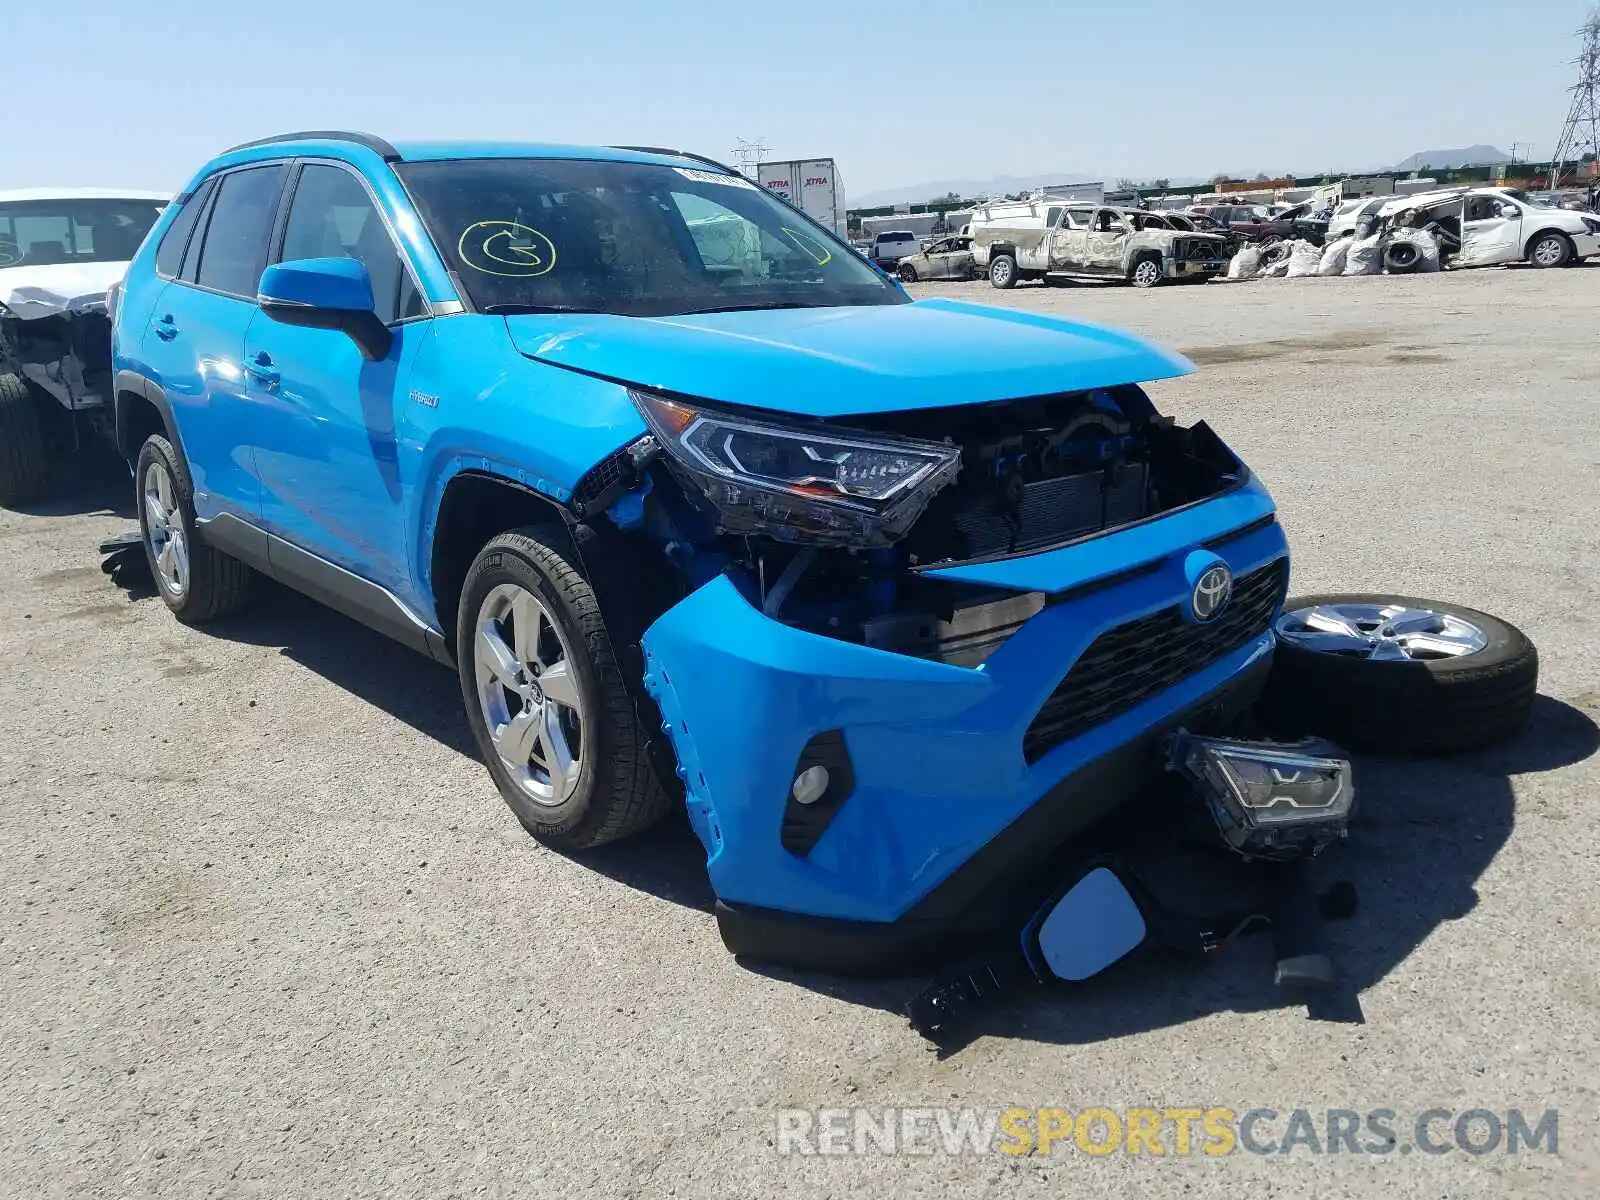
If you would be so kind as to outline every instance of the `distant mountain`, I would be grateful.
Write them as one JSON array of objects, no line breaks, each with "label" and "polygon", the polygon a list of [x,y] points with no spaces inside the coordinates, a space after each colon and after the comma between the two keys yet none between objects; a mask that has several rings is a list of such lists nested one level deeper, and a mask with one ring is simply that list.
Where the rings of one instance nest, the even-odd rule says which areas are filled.
[{"label": "distant mountain", "polygon": [[1394,167],[1394,171],[1405,172],[1427,169],[1453,169],[1466,166],[1483,165],[1497,165],[1513,161],[1511,156],[1493,146],[1480,144],[1458,149],[1433,150],[1412,154]]}]

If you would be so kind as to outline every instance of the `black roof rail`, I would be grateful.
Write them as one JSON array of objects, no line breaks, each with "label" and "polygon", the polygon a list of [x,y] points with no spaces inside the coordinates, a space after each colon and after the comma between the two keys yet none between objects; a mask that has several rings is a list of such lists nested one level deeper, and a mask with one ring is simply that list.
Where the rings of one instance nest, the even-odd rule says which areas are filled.
[{"label": "black roof rail", "polygon": [[366,133],[347,131],[319,130],[286,133],[249,141],[229,148],[228,153],[252,147],[303,140],[323,140],[347,142],[361,146],[378,154],[387,162],[400,161],[402,157],[398,150],[388,141]]},{"label": "black roof rail", "polygon": [[610,147],[614,149],[643,153],[680,157],[712,166],[728,174],[738,175],[740,172],[714,159],[695,153],[676,149],[648,146],[634,146],[624,145]]}]

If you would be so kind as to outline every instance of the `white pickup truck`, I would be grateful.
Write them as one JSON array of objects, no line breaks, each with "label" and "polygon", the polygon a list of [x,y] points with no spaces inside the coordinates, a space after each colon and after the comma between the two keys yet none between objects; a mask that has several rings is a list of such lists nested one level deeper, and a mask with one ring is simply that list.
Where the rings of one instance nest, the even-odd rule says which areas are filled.
[{"label": "white pickup truck", "polygon": [[1070,201],[1028,200],[983,206],[975,210],[971,225],[973,258],[996,288],[1009,289],[1020,280],[1056,278],[1113,280],[1147,289],[1170,280],[1205,281],[1226,270],[1228,240],[1219,234],[1200,231],[1185,215],[1168,212],[1151,212]]}]

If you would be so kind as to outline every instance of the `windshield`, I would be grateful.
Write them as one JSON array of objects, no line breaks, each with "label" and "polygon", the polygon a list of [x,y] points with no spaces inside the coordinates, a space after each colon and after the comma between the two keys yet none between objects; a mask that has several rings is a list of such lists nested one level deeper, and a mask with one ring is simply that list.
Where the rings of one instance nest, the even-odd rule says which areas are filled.
[{"label": "windshield", "polygon": [[473,159],[401,164],[396,167],[446,262],[481,312],[600,312],[630,316],[658,316],[749,309],[908,303],[906,295],[824,229],[742,177],[706,170],[613,161],[542,159]]},{"label": "windshield", "polygon": [[1550,208],[1558,207],[1553,198],[1547,194],[1536,196],[1519,189],[1504,189],[1504,194],[1526,205],[1537,207]]},{"label": "windshield", "polygon": [[0,203],[0,268],[105,262],[125,262],[131,260],[165,205],[161,201],[146,199],[43,199]]}]

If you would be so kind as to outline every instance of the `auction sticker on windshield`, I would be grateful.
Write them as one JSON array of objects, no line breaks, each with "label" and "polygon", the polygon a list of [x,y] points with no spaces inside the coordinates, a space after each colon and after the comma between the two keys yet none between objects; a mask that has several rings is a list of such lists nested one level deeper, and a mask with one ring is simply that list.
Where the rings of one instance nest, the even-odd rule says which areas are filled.
[{"label": "auction sticker on windshield", "polygon": [[676,168],[677,173],[686,178],[696,182],[754,189],[755,185],[741,176],[688,168]]}]

